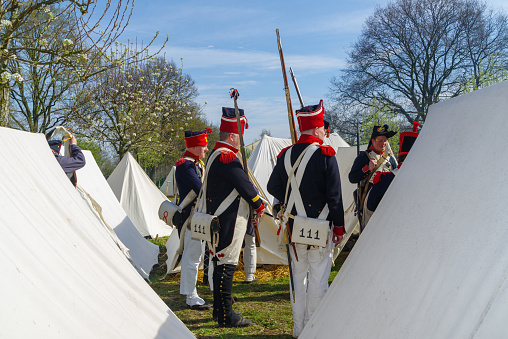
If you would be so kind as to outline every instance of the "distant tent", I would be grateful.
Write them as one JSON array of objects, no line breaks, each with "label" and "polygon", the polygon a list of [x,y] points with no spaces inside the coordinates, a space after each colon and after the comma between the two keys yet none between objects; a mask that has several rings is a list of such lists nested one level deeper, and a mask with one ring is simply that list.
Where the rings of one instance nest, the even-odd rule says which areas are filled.
[{"label": "distant tent", "polygon": [[508,209],[504,208],[508,190],[506,175],[507,161],[503,154],[503,147],[506,137],[506,113],[508,105],[508,82],[505,81],[431,106],[423,129],[368,225],[324,297],[320,306],[299,338],[329,338],[339,336],[348,338],[505,338],[508,332],[507,316],[508,312]]},{"label": "distant tent", "polygon": [[[272,217],[265,214],[261,217],[258,228],[260,239],[260,247],[256,248],[257,260],[257,264],[287,265],[287,255],[285,245],[279,245],[277,235],[278,225]],[[251,171],[250,174],[250,178],[252,182],[254,182],[259,191],[259,193],[265,200],[267,198],[263,189],[259,184]],[[271,210],[271,206],[267,206],[267,211],[273,215],[273,211]]]},{"label": "distant tent", "polygon": [[90,195],[100,206],[104,221],[111,227],[122,242],[129,250],[130,259],[135,267],[144,278],[148,279],[151,269],[158,261],[158,256],[159,250],[158,246],[144,239],[135,227],[120,204],[101,172],[91,152],[84,149],[83,152],[86,158],[86,166],[78,171],[78,187]]},{"label": "distant tent", "polygon": [[0,265],[2,273],[0,280],[0,313],[2,317],[1,337],[12,338],[194,338],[192,334],[150,287],[129,262],[113,240],[101,220],[70,182],[51,152],[43,134],[34,134],[0,127],[0,232]]},{"label": "distant tent", "polygon": [[170,199],[171,199],[176,196],[177,191],[177,187],[175,178],[175,174],[176,166],[173,166],[170,171],[162,185],[161,184],[160,190],[164,195]]},{"label": "distant tent", "polygon": [[169,236],[174,229],[166,225],[163,221],[159,219],[158,212],[159,207],[162,202],[167,199],[151,180],[129,152],[126,154],[109,177],[107,181],[121,205],[131,220],[142,236],[149,236],[153,238],[160,237]]}]

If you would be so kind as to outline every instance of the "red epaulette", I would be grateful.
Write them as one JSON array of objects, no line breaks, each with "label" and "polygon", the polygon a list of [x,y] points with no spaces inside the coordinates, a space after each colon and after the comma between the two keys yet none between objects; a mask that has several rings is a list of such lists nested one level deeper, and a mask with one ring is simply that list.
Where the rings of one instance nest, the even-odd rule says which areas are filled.
[{"label": "red epaulette", "polygon": [[184,164],[186,160],[183,158],[181,158],[176,161],[176,166],[179,166],[183,164],[183,162]]},{"label": "red epaulette", "polygon": [[230,163],[236,158],[236,154],[234,152],[230,151],[221,150],[220,161],[225,164],[229,164]]},{"label": "red epaulette", "polygon": [[281,151],[277,156],[277,158],[280,158],[286,150],[293,146],[294,145],[289,145],[291,146],[288,146],[282,149]]},{"label": "red epaulette", "polygon": [[329,156],[335,156],[336,153],[332,146],[328,145],[320,145],[321,150],[322,154]]}]

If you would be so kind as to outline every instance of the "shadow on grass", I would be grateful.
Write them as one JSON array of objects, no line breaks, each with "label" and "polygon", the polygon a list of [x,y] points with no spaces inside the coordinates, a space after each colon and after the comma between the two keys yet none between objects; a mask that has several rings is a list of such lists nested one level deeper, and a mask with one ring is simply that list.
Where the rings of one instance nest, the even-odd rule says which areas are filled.
[{"label": "shadow on grass", "polygon": [[258,296],[247,296],[239,297],[238,299],[238,303],[257,302],[274,302],[285,301],[289,301],[289,289],[288,291],[284,293],[271,294],[268,296],[264,295]]}]

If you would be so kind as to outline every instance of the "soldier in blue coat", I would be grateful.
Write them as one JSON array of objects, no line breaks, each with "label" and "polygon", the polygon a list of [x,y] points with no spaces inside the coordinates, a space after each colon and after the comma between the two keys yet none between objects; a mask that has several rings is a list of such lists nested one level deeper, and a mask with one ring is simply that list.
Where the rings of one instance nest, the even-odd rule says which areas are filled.
[{"label": "soldier in blue coat", "polygon": [[373,211],[369,209],[365,203],[372,185],[373,179],[377,172],[381,172],[386,173],[390,172],[398,166],[395,156],[387,151],[388,139],[397,133],[389,130],[388,124],[382,126],[374,126],[367,150],[360,153],[355,160],[348,176],[351,183],[359,184],[360,188],[360,210],[363,211],[363,224],[366,226],[372,215]]},{"label": "soldier in blue coat", "polygon": [[400,133],[398,159],[397,157],[398,167],[389,172],[377,172],[375,176],[373,177],[372,186],[368,194],[368,198],[366,204],[367,209],[374,212],[398,172],[398,170],[402,164],[417,138],[418,134],[418,127],[421,125],[417,122],[414,122],[412,132],[406,132]]},{"label": "soldier in blue coat", "polygon": [[[293,315],[293,336],[298,337],[309,319],[317,308],[328,287],[328,279],[331,271],[333,247],[339,244],[344,234],[344,216],[339,169],[334,150],[331,146],[323,145],[328,122],[323,119],[324,111],[322,99],[318,105],[306,106],[296,112],[301,135],[297,143],[282,150],[278,157],[277,162],[267,184],[268,192],[281,202],[301,199],[301,206],[305,208],[298,211],[296,202],[293,207],[285,206],[286,211],[285,216],[290,214],[287,225],[292,236],[290,240],[292,244],[290,252],[294,286],[295,303],[291,297],[291,303]],[[324,211],[328,210],[326,218],[329,222],[327,238],[327,247],[313,246],[295,242],[299,241],[297,235],[292,233],[294,216],[302,216],[315,219]],[[313,152],[305,165],[302,160],[295,173],[304,171],[300,182],[296,181],[299,186],[298,192],[293,192],[293,187],[287,188],[290,173],[297,160],[308,147],[311,147],[305,152]]]},{"label": "soldier in blue coat", "polygon": [[72,184],[76,187],[77,181],[74,172],[84,167],[86,163],[85,157],[81,150],[81,148],[77,145],[77,141],[75,137],[71,135],[70,144],[70,150],[71,156],[64,156],[60,154],[61,145],[63,141],[54,139],[52,140],[48,140],[48,143],[57,161],[60,165],[69,178]]},{"label": "soldier in blue coat", "polygon": [[[208,172],[206,182],[206,210],[208,214],[216,215],[217,210],[222,203],[223,212],[218,215],[220,227],[218,246],[209,245],[211,258],[214,263],[213,276],[214,314],[217,318],[220,327],[241,327],[250,325],[251,321],[245,318],[241,318],[239,313],[232,309],[232,287],[233,277],[238,261],[242,244],[250,217],[250,206],[254,212],[254,223],[258,222],[265,208],[253,184],[249,179],[243,168],[242,163],[237,155],[240,145],[240,138],[234,109],[224,107],[221,120],[219,140],[209,156],[207,164]],[[240,108],[242,134],[244,129],[248,128],[246,116]]]},{"label": "soldier in blue coat", "polygon": [[207,138],[207,134],[211,132],[211,128],[206,130],[197,132],[189,131],[185,131],[185,136],[186,150],[182,158],[177,160],[176,165],[175,178],[179,193],[179,205],[188,196],[193,199],[187,206],[183,206],[181,222],[177,224],[179,235],[183,242],[183,250],[181,262],[180,294],[186,295],[186,303],[189,308],[197,310],[207,310],[211,308],[197,293],[196,285],[199,265],[201,261],[202,247],[202,240],[191,238],[190,221],[191,212],[195,205],[200,190],[202,185],[202,180],[204,173],[204,165],[202,161],[205,157],[208,150],[207,146],[208,142]]}]

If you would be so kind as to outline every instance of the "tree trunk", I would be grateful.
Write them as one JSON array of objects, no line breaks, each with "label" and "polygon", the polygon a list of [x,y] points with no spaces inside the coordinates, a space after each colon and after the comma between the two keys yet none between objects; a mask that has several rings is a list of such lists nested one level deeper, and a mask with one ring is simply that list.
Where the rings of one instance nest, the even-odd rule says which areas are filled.
[{"label": "tree trunk", "polygon": [[9,97],[10,91],[8,85],[7,87],[1,86],[0,89],[0,126],[7,126],[9,117]]}]

